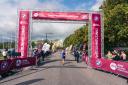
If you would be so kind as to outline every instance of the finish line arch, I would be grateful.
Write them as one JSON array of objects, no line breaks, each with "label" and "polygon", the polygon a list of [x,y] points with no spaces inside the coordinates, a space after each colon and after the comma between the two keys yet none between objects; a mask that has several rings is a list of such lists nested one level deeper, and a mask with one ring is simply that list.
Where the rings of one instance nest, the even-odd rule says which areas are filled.
[{"label": "finish line arch", "polygon": [[19,13],[19,19],[18,36],[18,46],[17,51],[21,53],[21,56],[15,59],[1,60],[0,61],[0,66],[1,66],[0,70],[0,74],[1,76],[13,69],[17,68],[21,68],[34,65],[38,62],[36,62],[36,57],[30,57],[28,56],[29,40],[30,36],[31,24],[30,24],[32,20],[43,20],[47,21],[48,20],[52,20],[57,21],[55,20],[64,21],[79,21],[86,22],[90,23],[89,27],[90,27],[89,31],[90,33],[89,37],[90,43],[89,41],[90,46],[88,50],[91,52],[89,56],[90,56],[89,59],[90,59],[89,64],[92,68],[94,68],[102,70],[116,74],[123,76],[127,78],[128,78],[128,66],[127,62],[126,62],[111,60],[103,58],[104,56],[103,45],[104,41],[103,32],[102,14],[99,12],[57,12],[39,11],[34,11],[24,10],[20,10]]},{"label": "finish line arch", "polygon": [[29,33],[31,29],[30,26],[30,22],[33,20],[52,20],[57,21],[55,20],[64,21],[83,21],[88,22],[90,23],[91,37],[89,38],[91,38],[90,42],[91,41],[90,49],[91,53],[91,58],[101,58],[102,56],[102,42],[103,44],[102,39],[104,38],[100,35],[102,35],[102,31],[100,30],[104,29],[102,27],[102,19],[101,15],[102,16],[100,12],[56,12],[40,11],[34,11],[24,10],[20,10],[19,13],[19,19],[18,36],[18,46],[17,51],[20,52],[21,52],[21,54],[20,58],[27,58],[28,56],[29,40],[30,35]]}]

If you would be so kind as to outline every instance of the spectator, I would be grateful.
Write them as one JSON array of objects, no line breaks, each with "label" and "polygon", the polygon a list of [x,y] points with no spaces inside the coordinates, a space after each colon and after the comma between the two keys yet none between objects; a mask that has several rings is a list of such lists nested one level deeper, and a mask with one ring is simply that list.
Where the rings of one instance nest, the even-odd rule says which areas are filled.
[{"label": "spectator", "polygon": [[126,60],[126,55],[124,51],[121,51],[120,59],[122,60]]},{"label": "spectator", "polygon": [[77,63],[79,63],[80,53],[77,49],[76,53],[76,57]]},{"label": "spectator", "polygon": [[5,61],[7,58],[8,49],[4,49],[2,53],[2,54],[4,58]]},{"label": "spectator", "polygon": [[34,49],[33,52],[32,56],[35,57],[37,57],[38,53],[38,49]]},{"label": "spectator", "polygon": [[[86,62],[87,57],[88,57],[86,51],[83,51],[82,56],[82,61]],[[88,63],[86,63],[86,64],[87,64]]]},{"label": "spectator", "polygon": [[76,56],[77,52],[76,54],[77,50],[75,46],[73,50],[74,54],[73,52],[75,58],[75,62],[77,60]]},{"label": "spectator", "polygon": [[41,54],[42,60],[43,62],[45,58],[45,55],[44,50],[41,50]]},{"label": "spectator", "polygon": [[108,51],[106,56],[108,59],[112,59],[113,57],[111,51]]},{"label": "spectator", "polygon": [[120,60],[120,56],[118,52],[115,50],[112,52],[112,59],[115,60]]},{"label": "spectator", "polygon": [[33,57],[36,57],[36,63],[38,67],[41,63],[40,61],[41,53],[39,49],[34,49],[33,53]]}]

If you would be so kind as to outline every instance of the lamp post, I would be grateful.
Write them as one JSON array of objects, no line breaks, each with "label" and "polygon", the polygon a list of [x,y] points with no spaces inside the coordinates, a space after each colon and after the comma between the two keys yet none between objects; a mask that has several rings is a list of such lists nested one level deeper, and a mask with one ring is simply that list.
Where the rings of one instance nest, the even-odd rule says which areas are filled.
[{"label": "lamp post", "polygon": [[3,35],[1,36],[2,38],[3,50],[4,48],[4,40]]},{"label": "lamp post", "polygon": [[46,43],[48,40],[48,34],[54,34],[52,33],[45,33],[46,39]]}]

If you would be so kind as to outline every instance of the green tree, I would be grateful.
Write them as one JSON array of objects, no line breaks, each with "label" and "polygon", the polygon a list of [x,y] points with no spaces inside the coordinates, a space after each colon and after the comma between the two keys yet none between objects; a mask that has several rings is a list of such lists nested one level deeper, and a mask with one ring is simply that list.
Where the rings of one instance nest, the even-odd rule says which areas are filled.
[{"label": "green tree", "polygon": [[33,40],[32,42],[31,45],[32,43],[32,47],[33,49],[36,45],[36,44]]},{"label": "green tree", "polygon": [[65,47],[72,45],[70,44],[74,45],[78,45],[84,42],[84,41],[88,41],[88,30],[87,25],[86,27],[85,25],[81,27],[74,32],[74,33],[70,35],[66,38],[65,37],[64,44]]},{"label": "green tree", "polygon": [[104,22],[105,22],[104,24],[105,28],[104,26],[105,34],[104,32],[105,36],[104,34],[105,38],[105,48],[111,47],[124,46],[128,46],[128,41],[127,43],[128,37],[128,0],[107,0],[102,4],[104,5],[100,8],[102,8],[104,12]]}]

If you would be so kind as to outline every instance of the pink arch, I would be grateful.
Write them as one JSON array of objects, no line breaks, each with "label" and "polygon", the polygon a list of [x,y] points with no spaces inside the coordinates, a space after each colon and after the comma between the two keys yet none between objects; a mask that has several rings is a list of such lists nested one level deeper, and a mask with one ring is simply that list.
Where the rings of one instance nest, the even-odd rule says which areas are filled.
[{"label": "pink arch", "polygon": [[[74,21],[91,21],[91,52],[92,58],[101,58],[101,14],[99,13],[91,13],[75,12],[54,12],[38,11],[32,11],[32,12],[24,10],[20,10],[19,13],[19,20],[18,37],[18,52],[21,52],[21,58],[25,58],[28,57],[28,46],[29,38],[30,22],[31,18],[35,20],[57,20]],[[32,15],[31,17],[29,16]],[[33,14],[30,14],[31,13]]]}]

